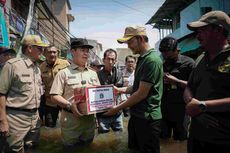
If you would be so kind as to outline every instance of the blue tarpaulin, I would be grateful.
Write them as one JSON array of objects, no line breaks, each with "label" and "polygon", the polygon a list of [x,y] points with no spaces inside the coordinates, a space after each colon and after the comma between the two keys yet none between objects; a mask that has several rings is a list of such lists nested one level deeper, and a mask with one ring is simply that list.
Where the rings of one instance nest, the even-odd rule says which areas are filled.
[{"label": "blue tarpaulin", "polygon": [[5,47],[9,47],[9,39],[7,30],[6,23],[4,15],[4,10],[2,6],[0,6],[0,46]]},{"label": "blue tarpaulin", "polygon": [[198,40],[195,38],[188,38],[180,42],[179,43],[179,47],[181,51],[179,52],[182,53],[183,53],[191,51],[196,49],[199,48],[200,45]]}]

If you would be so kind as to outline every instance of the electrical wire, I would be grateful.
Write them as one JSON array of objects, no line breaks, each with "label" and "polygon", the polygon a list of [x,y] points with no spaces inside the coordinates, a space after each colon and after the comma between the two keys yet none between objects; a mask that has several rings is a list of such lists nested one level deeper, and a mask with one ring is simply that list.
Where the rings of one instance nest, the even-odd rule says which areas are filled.
[{"label": "electrical wire", "polygon": [[116,0],[111,0],[114,2],[118,4],[128,8],[135,11],[140,13],[146,16],[147,15],[148,16],[152,16],[148,14],[146,14],[146,13],[134,8],[127,5]]},{"label": "electrical wire", "polygon": [[[56,35],[59,37],[54,37],[54,39],[55,41],[69,49],[70,47],[69,41],[68,37],[69,38],[76,38],[75,36],[68,31],[67,30],[57,19],[52,13],[47,6],[43,0],[41,0],[43,8],[47,11],[46,13],[37,5],[35,5],[37,9],[41,12],[50,24],[54,27],[54,31],[58,31],[60,33],[54,33],[54,35]],[[32,24],[31,29],[37,32],[38,33],[43,32],[44,35],[48,36],[53,37],[53,33],[53,32],[47,24],[41,20],[37,19],[37,18],[39,15],[37,11],[34,11],[33,20]],[[90,50],[90,54],[94,56],[95,58],[95,56],[100,59],[93,50]],[[11,12],[15,14],[17,15],[15,16],[19,16],[15,10],[7,7],[8,10],[12,10]],[[34,23],[39,23],[39,28],[43,31],[39,31],[39,29],[37,29],[36,24],[34,27],[33,23],[36,22]],[[49,18],[54,19],[54,20],[56,24],[52,24],[52,23]],[[20,18],[26,25],[26,21],[24,18],[20,17]],[[27,7],[20,3],[19,2],[20,7]],[[63,44],[63,41],[69,43],[67,44]],[[8,17],[10,16],[9,13],[7,13]],[[68,38],[67,38],[63,36],[67,36]],[[53,41],[48,40],[51,42]],[[46,38],[49,39],[49,37]],[[13,11],[15,12],[12,12]]]}]

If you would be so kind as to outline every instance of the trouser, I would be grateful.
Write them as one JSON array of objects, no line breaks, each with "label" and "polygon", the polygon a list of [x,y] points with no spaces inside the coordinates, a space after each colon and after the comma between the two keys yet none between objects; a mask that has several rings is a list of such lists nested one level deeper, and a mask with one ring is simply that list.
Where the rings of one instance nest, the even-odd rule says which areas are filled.
[{"label": "trouser", "polygon": [[175,140],[186,140],[187,138],[188,127],[188,123],[187,122],[189,121],[171,121],[167,119],[163,119],[162,122],[161,126],[162,130],[161,134],[161,138],[165,139],[166,138],[171,138],[172,134],[173,134],[174,141]]},{"label": "trouser", "polygon": [[128,126],[128,147],[131,149],[137,150],[141,152],[142,153],[160,153],[160,140],[161,124],[161,120],[155,120],[149,119],[149,120],[141,118],[136,118],[138,117],[131,116]]},{"label": "trouser", "polygon": [[80,117],[77,117],[70,113],[63,110],[62,109],[60,122],[61,126],[61,134],[64,145],[65,146],[72,146],[76,144],[87,143],[88,143],[92,142],[94,137],[95,131],[95,119],[94,115],[88,115]]},{"label": "trouser", "polygon": [[45,105],[46,102],[45,95],[43,95],[42,94],[41,99],[39,110],[39,114],[42,124],[44,124],[45,115],[45,111],[46,103]]},{"label": "trouser", "polygon": [[199,140],[191,137],[189,137],[187,144],[187,152],[190,153],[229,153],[230,149],[230,144],[228,145],[221,144],[213,143],[208,142]]},{"label": "trouser", "polygon": [[6,142],[6,152],[9,151],[20,152],[24,152],[24,145],[29,148],[31,148],[37,145],[39,141],[40,133],[40,127],[39,116],[38,111],[34,112],[29,112],[13,110],[8,109],[7,112],[7,119],[9,126],[9,137],[7,137]]},{"label": "trouser", "polygon": [[57,120],[59,112],[60,109],[56,107],[47,106],[46,104],[45,113],[45,126],[50,127],[55,127],[56,125]]},{"label": "trouser", "polygon": [[97,117],[99,127],[98,128],[98,133],[108,133],[110,131],[110,127],[113,131],[122,131],[123,129],[123,118],[121,113],[115,115],[114,116],[108,117]]}]

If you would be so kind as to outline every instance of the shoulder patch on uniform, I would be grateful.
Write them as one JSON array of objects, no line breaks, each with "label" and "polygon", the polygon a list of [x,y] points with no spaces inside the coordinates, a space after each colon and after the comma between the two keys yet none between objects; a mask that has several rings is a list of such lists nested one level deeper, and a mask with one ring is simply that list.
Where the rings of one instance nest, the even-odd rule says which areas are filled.
[{"label": "shoulder patch on uniform", "polygon": [[22,60],[21,58],[13,58],[7,61],[7,62],[11,64]]},{"label": "shoulder patch on uniform", "polygon": [[229,73],[230,71],[230,56],[228,56],[225,61],[218,66],[218,71],[224,73]]}]

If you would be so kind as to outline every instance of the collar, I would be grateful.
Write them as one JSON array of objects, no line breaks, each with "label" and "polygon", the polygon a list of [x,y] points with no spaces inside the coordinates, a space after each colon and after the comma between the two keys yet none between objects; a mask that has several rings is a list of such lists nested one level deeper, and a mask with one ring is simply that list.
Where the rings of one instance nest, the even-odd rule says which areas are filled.
[{"label": "collar", "polygon": [[177,57],[176,63],[182,63],[182,55],[178,54],[178,59]]},{"label": "collar", "polygon": [[148,55],[152,52],[155,51],[154,48],[152,48],[147,51],[147,52],[140,56],[140,58],[143,58]]},{"label": "collar", "polygon": [[125,77],[126,75],[130,75],[134,73],[135,70],[133,70],[133,72],[129,72],[126,68],[123,73],[124,73]]},{"label": "collar", "polygon": [[[80,66],[72,62],[71,62],[70,66],[73,70],[78,69],[79,69]],[[89,66],[88,68],[87,64],[84,70],[88,70]]]},{"label": "collar", "polygon": [[[53,67],[57,65],[61,64],[61,60],[58,58],[57,58],[53,65]],[[50,67],[50,66],[47,62],[46,60],[46,67]]]},{"label": "collar", "polygon": [[29,67],[35,64],[34,63],[28,56],[27,56],[23,54],[21,55],[24,61],[28,67]]}]

